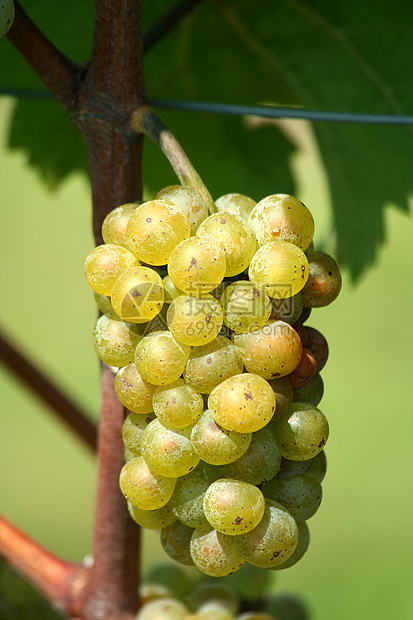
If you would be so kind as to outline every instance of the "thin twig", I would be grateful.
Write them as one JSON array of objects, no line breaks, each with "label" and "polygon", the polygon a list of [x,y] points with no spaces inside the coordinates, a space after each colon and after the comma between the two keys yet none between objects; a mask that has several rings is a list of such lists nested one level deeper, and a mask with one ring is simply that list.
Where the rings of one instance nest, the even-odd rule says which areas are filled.
[{"label": "thin twig", "polygon": [[206,0],[180,0],[165,14],[145,33],[143,41],[143,50],[145,54],[152,49],[157,44],[175,27],[200,4]]}]

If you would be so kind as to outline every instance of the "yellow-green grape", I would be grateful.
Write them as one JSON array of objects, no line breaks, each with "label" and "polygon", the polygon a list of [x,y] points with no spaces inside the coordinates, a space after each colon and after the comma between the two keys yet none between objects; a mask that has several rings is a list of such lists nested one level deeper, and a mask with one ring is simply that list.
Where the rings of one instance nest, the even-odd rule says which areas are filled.
[{"label": "yellow-green grape", "polygon": [[176,379],[178,380],[165,386],[160,386],[156,389],[153,399],[153,408],[156,415],[162,424],[167,427],[174,428],[182,428],[194,423],[202,415],[203,409],[203,401],[202,396],[185,383],[184,379]]},{"label": "yellow-green grape", "polygon": [[316,477],[321,484],[325,476],[327,468],[327,463],[326,456],[324,450],[320,451],[312,460],[308,472]]},{"label": "yellow-green grape", "polygon": [[294,461],[305,461],[317,455],[324,447],[327,441],[329,434],[329,428],[327,419],[321,411],[316,407],[303,403],[293,402],[288,411],[281,419],[277,420],[273,423],[273,429],[275,437],[281,453],[284,458]]},{"label": "yellow-green grape", "polygon": [[118,398],[124,406],[132,412],[140,414],[147,414],[153,412],[153,395],[157,386],[149,383],[145,381],[137,370],[135,364],[133,363],[119,369],[115,379],[115,388]]},{"label": "yellow-green grape", "polygon": [[207,239],[219,244],[225,254],[226,262],[226,268],[225,277],[231,277],[240,274],[247,268],[257,248],[257,244],[255,236],[251,228],[238,216],[228,213],[214,213],[202,222],[197,231],[197,236],[203,239]]},{"label": "yellow-green grape", "polygon": [[166,477],[175,478],[187,474],[195,468],[199,462],[200,458],[194,449],[189,437],[190,433],[190,429],[169,429],[163,426],[158,419],[154,419],[145,429],[141,442],[141,452],[143,457],[150,468],[156,473]]},{"label": "yellow-green grape", "polygon": [[106,244],[115,244],[123,247],[129,250],[131,249],[128,245],[126,238],[126,230],[129,219],[136,209],[142,203],[138,202],[133,203],[126,203],[112,210],[105,218],[102,225],[102,235],[103,239]]},{"label": "yellow-green grape", "polygon": [[136,615],[135,620],[186,620],[188,617],[189,611],[185,604],[171,596],[172,597],[164,597],[151,600],[142,606]]},{"label": "yellow-green grape", "polygon": [[170,525],[177,520],[175,515],[174,515],[170,506],[170,502],[161,508],[153,510],[144,510],[132,504],[128,501],[127,504],[129,513],[134,521],[139,525],[144,528],[152,530],[160,530]]},{"label": "yellow-green grape", "polygon": [[142,338],[136,326],[124,321],[112,312],[101,316],[97,321],[93,330],[93,341],[95,350],[99,358],[107,364],[111,366],[121,367],[131,363],[134,359],[134,354],[137,344]]},{"label": "yellow-green grape", "polygon": [[125,447],[124,450],[124,457],[125,463],[126,463],[135,458],[136,458],[137,455],[129,450],[129,449]]},{"label": "yellow-green grape", "polygon": [[227,536],[207,524],[194,530],[190,544],[190,550],[193,561],[199,570],[208,575],[215,577],[224,577],[238,570],[243,565],[245,561],[234,543],[233,537]]},{"label": "yellow-green grape", "polygon": [[135,268],[129,269],[123,272],[116,281],[113,286],[111,300],[114,311],[123,319],[133,323],[146,323],[155,317],[161,311],[164,301],[164,294],[162,280],[156,271],[147,267],[140,266]]},{"label": "yellow-green grape", "polygon": [[181,207],[188,217],[190,225],[191,236],[195,235],[199,225],[202,221],[208,217],[209,213],[208,207],[199,191],[194,188],[187,187],[180,185],[172,185],[164,188],[156,194],[155,199],[159,199],[168,200],[180,207]]},{"label": "yellow-green grape", "polygon": [[[293,461],[286,459],[282,456],[280,469],[276,476],[277,479],[292,478],[296,476],[300,476],[308,471],[314,459],[309,459],[305,461]],[[273,433],[274,425],[272,421],[268,426],[268,427]]]},{"label": "yellow-green grape", "polygon": [[320,506],[322,498],[322,487],[316,476],[308,472],[301,475],[290,478],[279,479],[275,478],[263,485],[262,490],[264,497],[271,499],[283,505],[288,512],[293,516],[296,521],[306,521],[314,515]]},{"label": "yellow-green grape", "polygon": [[200,297],[194,297],[185,295],[181,295],[174,300],[169,306],[167,313],[167,323],[170,331],[175,339],[184,345],[197,346],[209,343],[216,338],[219,333],[223,323],[223,316],[222,309],[218,301],[211,294],[207,294]]},{"label": "yellow-green grape", "polygon": [[137,208],[128,220],[126,235],[128,245],[134,254],[145,263],[153,265],[165,265],[168,261],[172,251],[179,243],[190,236],[190,226],[188,216],[180,207],[167,200],[153,200],[144,203]]},{"label": "yellow-green grape", "polygon": [[303,309],[302,292],[300,292],[292,296],[282,299],[272,299],[272,303],[271,320],[282,320],[292,325],[299,319]]},{"label": "yellow-green grape", "polygon": [[124,422],[122,429],[122,437],[125,447],[136,456],[141,456],[141,450],[142,438],[145,430],[149,423],[155,419],[155,415],[148,413],[144,414],[131,412],[127,417]]},{"label": "yellow-green grape", "polygon": [[85,273],[89,286],[96,292],[108,296],[112,295],[112,289],[116,281],[121,274],[127,270],[140,266],[140,262],[129,250],[114,244],[106,244],[98,246],[91,251],[87,257],[85,263]]},{"label": "yellow-green grape", "polygon": [[203,604],[201,607],[196,610],[196,613],[190,615],[187,620],[235,620],[234,614],[230,611],[219,601],[212,600]]},{"label": "yellow-green grape", "polygon": [[304,307],[315,308],[327,306],[335,300],[340,292],[342,284],[341,274],[337,265],[333,258],[328,254],[321,252],[314,252],[311,256],[309,263],[309,276],[302,292]]},{"label": "yellow-green grape", "polygon": [[158,509],[167,504],[171,497],[176,483],[176,478],[166,477],[158,474],[151,470],[142,457],[139,456],[127,462],[121,470],[119,482],[121,491],[126,498],[132,504],[144,510],[153,510]]},{"label": "yellow-green grape", "polygon": [[224,465],[242,457],[250,445],[252,436],[251,432],[241,433],[227,430],[218,425],[213,418],[210,411],[206,410],[198,421],[194,425],[191,432],[191,441],[195,450],[204,462],[214,465]]},{"label": "yellow-green grape", "polygon": [[298,532],[298,540],[297,545],[293,553],[286,561],[274,568],[274,570],[280,570],[292,567],[294,565],[303,557],[307,550],[309,546],[310,540],[310,532],[307,523],[304,521],[300,522],[297,522]]},{"label": "yellow-green grape", "polygon": [[249,279],[257,286],[262,288],[268,296],[278,299],[282,299],[290,297],[296,294],[303,289],[308,277],[308,261],[303,251],[292,243],[279,241],[273,241],[261,247],[255,254],[251,261],[249,268]]},{"label": "yellow-green grape", "polygon": [[94,292],[94,296],[95,302],[100,311],[104,314],[105,314],[109,313],[114,311],[113,310],[111,303],[110,297],[107,296],[99,293]]},{"label": "yellow-green grape", "polygon": [[15,8],[13,0],[3,0],[0,6],[0,37],[5,36],[10,29],[14,21],[15,15]]},{"label": "yellow-green grape", "polygon": [[264,511],[263,516],[260,522],[253,530],[236,537],[235,542],[240,552],[247,562],[259,567],[266,568],[272,568],[286,561],[293,553],[297,545],[298,539],[298,528],[294,519],[282,505],[266,498],[264,506]]},{"label": "yellow-green grape", "polygon": [[245,367],[248,372],[257,374],[266,379],[278,378],[288,375],[297,367],[302,355],[302,345],[299,335],[289,324],[282,321],[273,321],[250,333],[234,334],[233,341],[239,350]]},{"label": "yellow-green grape", "polygon": [[211,393],[213,389],[223,381],[234,375],[242,373],[243,365],[241,354],[229,339],[223,336],[218,336],[207,345],[196,346],[192,348],[184,373],[185,382],[198,392],[205,394]]},{"label": "yellow-green grape", "polygon": [[187,294],[196,295],[202,295],[213,290],[220,284],[224,277],[226,272],[226,264],[225,253],[217,243],[209,239],[202,239],[197,236],[183,241],[174,249],[170,257],[168,265],[168,273],[176,287]]},{"label": "yellow-green grape", "polygon": [[249,373],[243,373],[229,378],[217,386],[211,393],[208,400],[208,407],[216,423],[226,429],[242,433],[254,432],[262,428],[272,419],[277,404],[273,390],[266,380],[257,375]]},{"label": "yellow-green grape", "polygon": [[187,526],[195,528],[207,523],[203,508],[203,499],[206,492],[210,485],[210,481],[204,479],[196,468],[195,470],[179,478],[175,487],[174,492],[168,504],[176,518]]},{"label": "yellow-green grape", "polygon": [[167,555],[177,562],[187,566],[192,566],[194,563],[191,556],[190,549],[190,542],[194,529],[178,521],[176,521],[161,531],[161,543],[163,548]]},{"label": "yellow-green grape", "polygon": [[273,435],[269,427],[265,427],[252,434],[252,440],[246,452],[238,459],[228,464],[222,465],[221,470],[224,477],[237,479],[258,486],[264,482],[272,479],[277,473],[280,467],[281,460],[281,456]]},{"label": "yellow-green grape", "polygon": [[249,197],[238,193],[230,193],[220,197],[214,202],[218,212],[230,213],[240,217],[243,221],[248,222],[249,215],[257,203],[256,201]]},{"label": "yellow-green grape", "polygon": [[197,611],[206,610],[209,604],[220,604],[221,608],[225,609],[233,615],[239,611],[240,604],[234,588],[228,585],[227,580],[215,582],[208,580],[206,581],[202,581],[193,588],[191,590],[189,594],[189,606]]},{"label": "yellow-green grape", "polygon": [[238,480],[227,478],[222,478],[212,483],[205,494],[203,503],[205,516],[211,526],[221,533],[232,536],[237,536],[250,531],[259,524],[264,514],[265,504],[264,496],[257,486]]},{"label": "yellow-green grape", "polygon": [[135,355],[135,363],[138,371],[147,382],[157,385],[163,385],[175,382],[181,375],[186,365],[190,351],[190,347],[177,341],[170,331],[155,331],[144,337],[136,348]]},{"label": "yellow-green grape", "polygon": [[164,298],[165,303],[169,304],[180,295],[184,293],[175,286],[171,279],[169,275],[167,275],[162,280],[164,288]]},{"label": "yellow-green grape", "polygon": [[312,240],[314,233],[314,221],[311,213],[305,205],[292,196],[284,194],[275,194],[262,199],[252,210],[248,221],[256,236],[259,245],[262,246],[269,242],[276,240],[287,241],[296,245],[304,251],[309,245]]},{"label": "yellow-green grape", "polygon": [[276,401],[276,407],[274,415],[273,420],[281,418],[288,410],[293,400],[294,390],[290,381],[287,376],[278,378],[267,380],[273,390],[275,395]]},{"label": "yellow-green grape", "polygon": [[223,311],[224,321],[228,327],[236,333],[242,333],[252,331],[260,327],[268,321],[272,311],[272,306],[271,301],[264,291],[255,286],[252,282],[246,281],[239,281],[231,284],[225,289],[221,297],[220,301]]}]

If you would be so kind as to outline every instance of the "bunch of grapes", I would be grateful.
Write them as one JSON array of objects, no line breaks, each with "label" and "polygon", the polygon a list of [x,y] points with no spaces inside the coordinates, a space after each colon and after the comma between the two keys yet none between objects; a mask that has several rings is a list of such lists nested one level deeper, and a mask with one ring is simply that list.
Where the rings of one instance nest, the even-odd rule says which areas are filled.
[{"label": "bunch of grapes", "polygon": [[161,530],[161,544],[168,555],[182,565],[194,565],[209,576],[222,577],[239,570],[245,562],[261,568],[282,569],[293,565],[304,555],[309,543],[308,519],[314,515],[321,502],[321,483],[327,466],[323,449],[329,435],[328,421],[318,406],[324,390],[320,373],[328,357],[328,345],[320,332],[304,324],[313,308],[326,306],[336,298],[341,288],[340,273],[332,257],[313,248],[314,221],[309,209],[294,197],[283,194],[270,195],[259,202],[239,194],[228,194],[215,201],[215,212],[211,214],[198,190],[177,185],[163,189],[149,202],[121,205],[108,215],[101,230],[105,243],[92,251],[86,259],[86,275],[102,314],[93,331],[96,354],[116,372],[115,386],[120,401],[130,411],[123,428],[126,463],[120,475],[120,489],[126,498],[132,518],[142,527]]}]

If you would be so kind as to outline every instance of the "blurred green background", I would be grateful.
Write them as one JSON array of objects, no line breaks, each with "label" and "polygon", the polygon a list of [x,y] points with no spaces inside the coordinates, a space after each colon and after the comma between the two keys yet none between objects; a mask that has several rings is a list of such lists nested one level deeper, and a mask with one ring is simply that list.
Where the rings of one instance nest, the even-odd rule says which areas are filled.
[{"label": "blurred green background", "polygon": [[[342,294],[332,306],[314,311],[308,323],[323,332],[330,344],[330,359],[323,373],[326,393],[320,407],[330,420],[331,434],[326,450],[328,465],[322,505],[310,522],[311,546],[304,559],[291,569],[273,574],[273,592],[293,591],[306,599],[314,620],[389,620],[410,620],[413,616],[413,504],[412,481],[413,453],[412,364],[413,332],[410,321],[413,311],[413,221],[391,207],[386,211],[387,239],[378,262],[354,288],[345,274]],[[0,99],[1,287],[0,324],[10,337],[96,419],[99,401],[98,366],[90,337],[97,311],[83,274],[84,259],[92,247],[90,190],[83,176],[72,174],[54,194],[46,191],[20,153],[6,151],[5,145],[13,99]],[[94,505],[96,468],[94,458],[4,367],[0,367],[0,508],[4,515],[53,551],[72,560],[80,560],[89,553]],[[318,241],[328,238],[330,222],[327,185],[313,145],[311,129],[303,123],[285,125],[289,130],[306,129],[306,147],[295,153],[291,162],[299,182],[298,197],[306,202],[315,217]],[[161,560],[168,561],[161,548],[156,533],[144,533],[143,563],[146,569]],[[159,189],[170,181],[159,177]],[[274,187],[274,193],[283,191],[283,187]]]}]

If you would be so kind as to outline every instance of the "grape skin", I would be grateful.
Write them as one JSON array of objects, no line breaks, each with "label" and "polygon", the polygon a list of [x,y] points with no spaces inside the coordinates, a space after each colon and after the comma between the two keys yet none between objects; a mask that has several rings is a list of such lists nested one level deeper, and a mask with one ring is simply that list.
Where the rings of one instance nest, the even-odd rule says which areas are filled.
[{"label": "grape skin", "polygon": [[242,373],[243,367],[241,356],[238,350],[229,339],[223,336],[218,336],[207,345],[194,346],[189,356],[187,364],[184,373],[185,382],[198,392],[205,394],[210,394],[215,387],[231,376]]},{"label": "grape skin", "polygon": [[176,479],[162,476],[152,471],[148,466],[142,457],[137,457],[127,462],[121,470],[119,482],[121,490],[124,496],[133,504],[144,510],[154,510],[162,507],[168,502],[172,495],[176,483]]},{"label": "grape skin", "polygon": [[155,199],[168,200],[180,207],[185,212],[188,217],[190,225],[190,232],[191,236],[194,236],[199,226],[209,215],[208,207],[199,191],[195,188],[188,187],[180,185],[171,185],[162,189],[155,195]]},{"label": "grape skin", "polygon": [[273,570],[282,570],[294,566],[304,555],[308,549],[310,541],[310,532],[307,523],[304,521],[300,522],[297,522],[298,532],[298,540],[297,545],[293,553],[286,561],[279,565],[273,568]]},{"label": "grape skin", "polygon": [[249,215],[257,203],[256,201],[249,197],[238,193],[230,193],[219,197],[215,202],[215,206],[219,212],[231,213],[241,218],[244,222],[248,222]]},{"label": "grape skin", "polygon": [[217,337],[221,328],[223,321],[223,316],[221,307],[217,300],[211,295],[208,294],[201,297],[196,297],[184,295],[178,296],[170,305],[167,314],[167,322],[169,329],[176,340],[185,345],[197,346],[209,343]]},{"label": "grape skin", "polygon": [[126,230],[129,219],[141,202],[137,202],[135,203],[126,203],[112,210],[105,218],[102,225],[102,235],[103,239],[106,244],[115,244],[123,247],[131,251],[131,249],[128,245],[126,238]]},{"label": "grape skin", "polygon": [[305,461],[317,455],[323,448],[327,441],[329,433],[329,428],[327,420],[322,412],[316,407],[303,403],[293,402],[290,407],[286,415],[273,423],[274,434],[282,456],[290,460],[297,461]]},{"label": "grape skin", "polygon": [[308,261],[303,251],[292,243],[277,241],[271,241],[259,249],[255,254],[251,261],[249,268],[249,280],[258,287],[262,288],[269,297],[280,299],[288,298],[300,292],[306,284],[308,277]]},{"label": "grape skin", "polygon": [[179,478],[175,487],[174,492],[168,504],[171,508],[173,515],[186,525],[195,528],[208,524],[203,509],[203,502],[204,496],[209,487],[210,482],[202,478],[197,469]]},{"label": "grape skin", "polygon": [[342,284],[341,275],[337,264],[331,256],[322,252],[314,252],[311,257],[309,264],[309,272],[308,279],[302,291],[303,299],[303,306],[313,308],[324,307],[330,304],[336,299],[340,292]]},{"label": "grape skin", "polygon": [[141,452],[143,457],[150,468],[156,473],[166,477],[175,478],[187,474],[196,467],[200,459],[195,451],[189,438],[190,434],[190,428],[182,429],[169,429],[163,426],[158,419],[154,419],[146,428],[143,435],[141,443]]},{"label": "grape skin", "polygon": [[177,519],[172,510],[169,503],[162,507],[154,510],[144,510],[134,505],[128,501],[127,504],[129,513],[134,521],[139,525],[144,528],[152,530],[160,530],[172,524]]},{"label": "grape skin", "polygon": [[93,330],[93,342],[96,353],[100,359],[110,366],[120,367],[125,366],[133,362],[135,350],[138,343],[142,338],[136,326],[121,319],[113,312],[101,316],[97,321]]},{"label": "grape skin", "polygon": [[145,430],[149,423],[155,419],[155,414],[144,414],[131,412],[125,420],[122,429],[122,437],[125,447],[136,456],[141,456],[141,452],[142,438]]},{"label": "grape skin", "polygon": [[149,383],[143,379],[137,369],[135,364],[132,363],[119,369],[115,379],[115,389],[118,397],[121,402],[126,408],[135,413],[144,414],[152,413],[153,409],[153,396],[157,386]]},{"label": "grape skin", "polygon": [[183,379],[176,379],[178,380],[165,386],[159,386],[154,393],[153,402],[153,408],[156,415],[163,425],[170,428],[182,428],[195,423],[201,417],[203,410],[203,400],[201,395],[185,383]]},{"label": "grape skin", "polygon": [[280,479],[275,478],[263,485],[261,489],[265,497],[273,500],[283,505],[286,509],[296,521],[305,521],[312,517],[317,511],[322,501],[322,488],[320,483],[316,477],[312,474],[308,472],[292,478]]},{"label": "grape skin", "polygon": [[236,333],[243,333],[252,331],[260,327],[267,322],[271,314],[272,308],[271,301],[267,295],[253,284],[247,281],[239,281],[231,284],[225,289],[221,297],[220,302],[223,309],[224,320],[227,326]]},{"label": "grape skin", "polygon": [[87,257],[85,263],[85,273],[89,286],[96,292],[107,296],[111,295],[114,284],[117,279],[125,270],[140,266],[140,262],[129,250],[114,244],[107,244],[98,246],[91,251]]},{"label": "grape skin", "polygon": [[191,432],[191,441],[195,450],[204,462],[214,465],[223,465],[239,459],[247,450],[251,442],[252,433],[240,433],[226,430],[219,426],[214,420],[210,412],[206,410],[198,421],[194,425]]},{"label": "grape skin", "polygon": [[215,577],[223,577],[236,571],[244,564],[245,560],[239,552],[233,541],[233,537],[227,536],[208,525],[196,529],[193,533],[190,544],[190,550],[192,559],[199,570],[208,575]]},{"label": "grape skin", "polygon": [[171,597],[163,597],[152,600],[143,605],[137,614],[134,620],[185,620],[188,618],[189,610],[182,602],[176,599]]},{"label": "grape skin", "polygon": [[114,311],[123,319],[133,323],[146,323],[155,317],[161,311],[164,301],[164,294],[162,280],[156,271],[147,267],[140,266],[136,268],[126,270],[122,272],[113,285],[111,295],[111,300]]},{"label": "grape skin", "polygon": [[202,295],[208,293],[216,288],[222,281],[225,275],[226,269],[226,264],[225,253],[218,244],[208,239],[202,239],[198,237],[192,237],[183,241],[175,248],[170,257],[168,264],[168,273],[175,286],[187,294],[196,295]]},{"label": "grape skin", "polygon": [[178,521],[176,521],[161,531],[161,543],[164,550],[171,558],[177,562],[186,566],[192,566],[194,563],[190,551],[190,542],[194,529]]},{"label": "grape skin", "polygon": [[190,347],[176,341],[171,333],[167,331],[155,331],[142,339],[136,348],[134,360],[137,369],[144,379],[150,383],[157,385],[171,384],[177,380],[183,372],[189,356],[190,351]]}]

